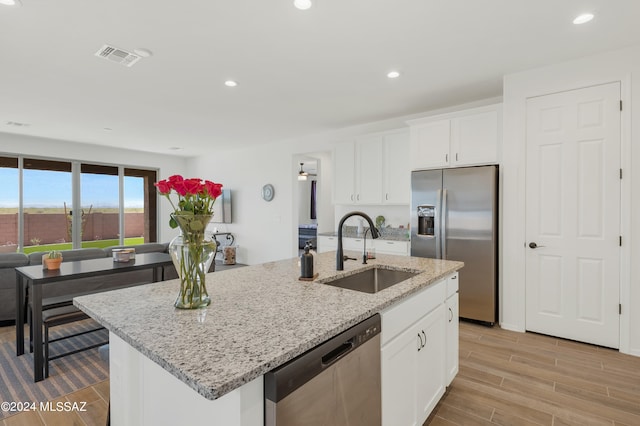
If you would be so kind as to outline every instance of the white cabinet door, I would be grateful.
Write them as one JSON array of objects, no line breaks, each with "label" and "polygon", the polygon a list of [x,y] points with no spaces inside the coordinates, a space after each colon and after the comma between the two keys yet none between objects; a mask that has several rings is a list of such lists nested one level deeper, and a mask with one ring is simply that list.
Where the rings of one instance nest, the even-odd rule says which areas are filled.
[{"label": "white cabinet door", "polygon": [[334,154],[333,158],[334,168],[333,197],[334,204],[350,204],[355,202],[355,173],[354,169],[355,163],[355,151],[353,142],[349,141],[344,141],[334,146]]},{"label": "white cabinet door", "polygon": [[443,303],[440,306],[422,319],[415,327],[416,335],[422,339],[422,346],[418,352],[415,377],[416,383],[416,398],[418,406],[417,418],[418,424],[422,424],[427,418],[445,392],[445,345],[445,309]]},{"label": "white cabinet door", "polygon": [[412,126],[410,131],[411,151],[411,156],[410,160],[411,170],[418,170],[449,166],[450,162],[449,154],[450,150],[450,120],[447,119],[419,125]]},{"label": "white cabinet door", "polygon": [[417,402],[415,394],[416,366],[418,351],[421,342],[414,328],[410,328],[382,347],[381,352],[382,422],[383,426],[411,426],[416,425]]},{"label": "white cabinet door", "polygon": [[451,161],[453,166],[461,166],[492,163],[496,163],[498,158],[498,143],[499,139],[498,126],[498,110],[492,110],[490,111],[457,117],[451,120]]},{"label": "white cabinet door", "polygon": [[459,297],[457,293],[455,293],[446,300],[446,309],[445,313],[447,322],[446,325],[446,374],[446,386],[449,386],[458,372],[459,364]]},{"label": "white cabinet door", "polygon": [[331,236],[317,236],[317,249],[318,253],[321,253],[329,251],[337,251],[337,237]]},{"label": "white cabinet door", "polygon": [[387,240],[375,239],[374,246],[376,250],[376,253],[385,254],[390,254],[408,256],[409,254],[409,242],[405,241],[401,241]]},{"label": "white cabinet door", "polygon": [[384,179],[383,204],[410,204],[411,171],[409,162],[410,152],[409,133],[407,132],[385,135],[383,145]]},{"label": "white cabinet door", "polygon": [[383,140],[381,136],[376,136],[359,139],[356,143],[356,191],[355,202],[358,204],[380,204],[382,201],[382,146]]}]

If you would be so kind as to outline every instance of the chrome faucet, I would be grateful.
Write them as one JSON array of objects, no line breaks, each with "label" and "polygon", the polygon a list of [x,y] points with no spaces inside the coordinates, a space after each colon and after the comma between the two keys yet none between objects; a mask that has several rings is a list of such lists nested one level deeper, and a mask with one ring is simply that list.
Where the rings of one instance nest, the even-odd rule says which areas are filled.
[{"label": "chrome faucet", "polygon": [[[372,220],[366,213],[355,211],[345,214],[339,222],[338,231],[338,242],[336,256],[336,270],[340,271],[344,269],[344,262],[345,258],[343,254],[342,235],[342,230],[344,222],[350,217],[355,216],[359,216],[363,218],[368,222],[371,233],[372,238],[375,239],[379,237],[379,234]],[[363,263],[366,263],[366,251],[363,258]],[[365,240],[366,238],[366,231],[365,233]]]}]

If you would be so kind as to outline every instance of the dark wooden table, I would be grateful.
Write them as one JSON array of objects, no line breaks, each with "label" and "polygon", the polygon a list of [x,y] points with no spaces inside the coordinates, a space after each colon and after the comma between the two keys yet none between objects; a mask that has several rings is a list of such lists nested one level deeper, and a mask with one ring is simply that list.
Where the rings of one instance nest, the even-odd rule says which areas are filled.
[{"label": "dark wooden table", "polygon": [[149,269],[153,270],[153,283],[164,277],[164,267],[173,264],[170,255],[165,253],[146,253],[144,254],[136,254],[134,259],[128,262],[114,262],[111,257],[68,262],[62,262],[59,270],[53,270],[43,269],[43,265],[16,267],[16,338],[17,356],[24,355],[24,322],[26,306],[26,289],[29,288],[29,295],[32,305],[32,335],[34,351],[34,382],[42,381],[44,377],[44,368],[42,308],[42,286],[78,278],[117,274],[117,273]]}]

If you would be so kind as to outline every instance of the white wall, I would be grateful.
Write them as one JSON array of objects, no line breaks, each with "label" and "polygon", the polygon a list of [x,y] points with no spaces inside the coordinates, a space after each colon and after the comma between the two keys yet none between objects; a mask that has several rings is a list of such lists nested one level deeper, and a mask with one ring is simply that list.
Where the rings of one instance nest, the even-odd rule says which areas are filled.
[{"label": "white wall", "polygon": [[503,327],[521,331],[525,330],[525,166],[525,102],[528,97],[536,96],[617,81],[621,82],[624,107],[622,114],[622,164],[625,177],[622,181],[622,233],[624,242],[622,250],[621,299],[622,305],[620,351],[640,355],[640,262],[634,261],[640,248],[640,174],[633,169],[640,170],[640,149],[631,149],[640,145],[640,47],[634,47],[506,76],[504,80],[504,98],[502,174],[503,179],[502,254],[501,323]]},{"label": "white wall", "polygon": [[[83,161],[98,164],[121,165],[134,168],[158,169],[160,180],[174,174],[184,174],[186,167],[186,162],[184,158],[168,155],[163,155],[131,150],[125,150],[95,145],[91,145],[51,139],[4,133],[0,133],[0,154],[19,154],[36,158],[57,159],[69,161]],[[168,242],[177,234],[177,230],[172,230],[168,225],[171,206],[164,197],[159,197],[158,238],[160,242]]]}]

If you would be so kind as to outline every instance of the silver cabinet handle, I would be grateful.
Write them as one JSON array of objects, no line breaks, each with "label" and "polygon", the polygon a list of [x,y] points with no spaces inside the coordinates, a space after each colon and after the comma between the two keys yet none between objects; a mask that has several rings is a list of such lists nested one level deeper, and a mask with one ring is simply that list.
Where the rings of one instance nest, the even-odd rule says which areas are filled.
[{"label": "silver cabinet handle", "polygon": [[422,349],[423,345],[422,337],[421,337],[420,333],[417,334],[418,340],[418,352]]},{"label": "silver cabinet handle", "polygon": [[424,348],[425,345],[426,347],[427,339],[426,335],[423,329],[421,332],[424,338],[424,342],[422,347]]},{"label": "silver cabinet handle", "polygon": [[451,308],[449,308],[450,315],[449,322],[452,322],[453,318],[453,312]]}]

